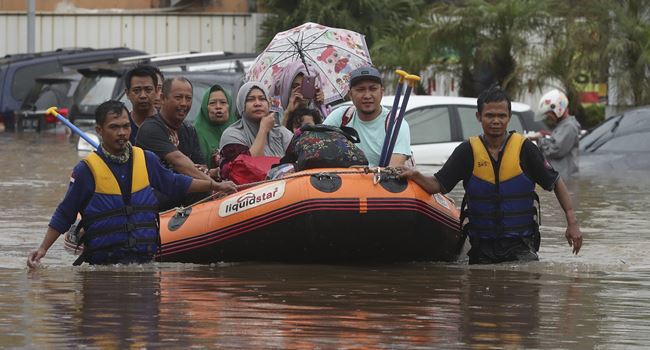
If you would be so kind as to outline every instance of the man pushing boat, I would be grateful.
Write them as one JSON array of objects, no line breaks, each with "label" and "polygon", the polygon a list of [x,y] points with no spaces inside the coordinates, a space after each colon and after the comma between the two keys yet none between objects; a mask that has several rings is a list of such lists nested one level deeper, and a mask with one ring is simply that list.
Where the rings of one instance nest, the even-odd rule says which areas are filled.
[{"label": "man pushing boat", "polygon": [[193,179],[185,175],[177,174],[163,167],[158,157],[152,153],[130,145],[129,140],[131,129],[127,111],[120,101],[106,101],[96,109],[96,131],[101,137],[102,142],[99,148],[77,164],[73,171],[67,193],[53,215],[45,236],[39,248],[28,255],[27,264],[31,269],[37,267],[40,261],[60,235],[68,230],[80,212],[82,219],[80,225],[86,231],[81,240],[85,246],[83,254],[75,262],[75,266],[84,262],[92,264],[143,263],[151,260],[158,250],[160,242],[158,220],[158,202],[153,193],[154,188],[172,197],[182,196],[189,192],[219,191],[231,194],[237,190],[232,182],[217,182],[213,180]]},{"label": "man pushing boat", "polygon": [[582,236],[565,183],[533,143],[520,134],[506,131],[511,117],[511,100],[499,86],[494,86],[479,94],[476,117],[483,127],[483,135],[472,137],[458,146],[444,165],[433,177],[426,177],[413,168],[397,167],[401,177],[412,179],[429,193],[449,193],[461,179],[465,190],[461,218],[468,218],[464,228],[470,239],[471,249],[468,253],[470,264],[538,260],[540,237],[537,219],[538,211],[534,204],[538,198],[534,188],[537,183],[547,191],[553,190],[565,214],[567,223],[565,236],[574,253],[578,253],[582,245]]}]

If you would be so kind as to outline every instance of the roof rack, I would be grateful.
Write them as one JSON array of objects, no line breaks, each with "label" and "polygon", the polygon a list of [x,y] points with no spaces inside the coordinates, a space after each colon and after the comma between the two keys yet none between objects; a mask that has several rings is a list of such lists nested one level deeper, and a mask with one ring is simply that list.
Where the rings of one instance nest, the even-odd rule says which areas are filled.
[{"label": "roof rack", "polygon": [[187,55],[197,53],[194,51],[183,51],[181,52],[166,53],[156,54],[150,54],[134,56],[124,57],[118,59],[117,62],[122,63],[128,63],[136,61],[149,61],[156,58],[161,57],[177,56],[182,55]]},{"label": "roof rack", "polygon": [[208,59],[214,57],[219,57],[226,56],[232,53],[221,51],[215,51],[213,52],[202,52],[186,54],[174,55],[152,58],[151,61],[152,63],[176,60],[182,60],[203,59]]},{"label": "roof rack", "polygon": [[27,53],[7,54],[1,58],[0,57],[0,62],[10,62],[41,57],[53,56],[83,52],[93,51],[93,48],[85,47],[78,48],[59,48],[55,50],[31,53]]}]

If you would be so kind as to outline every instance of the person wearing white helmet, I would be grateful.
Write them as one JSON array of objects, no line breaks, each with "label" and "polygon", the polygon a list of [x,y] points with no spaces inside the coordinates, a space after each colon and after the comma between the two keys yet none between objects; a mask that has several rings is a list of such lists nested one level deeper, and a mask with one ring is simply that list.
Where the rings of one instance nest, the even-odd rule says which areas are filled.
[{"label": "person wearing white helmet", "polygon": [[581,127],[575,117],[569,115],[568,108],[569,101],[564,93],[555,89],[544,94],[540,100],[537,117],[538,120],[544,120],[547,125],[552,128],[552,132],[549,136],[539,133],[529,136],[529,139],[537,141],[538,146],[555,170],[559,172],[561,177],[566,180],[578,172],[578,147],[580,131]]}]

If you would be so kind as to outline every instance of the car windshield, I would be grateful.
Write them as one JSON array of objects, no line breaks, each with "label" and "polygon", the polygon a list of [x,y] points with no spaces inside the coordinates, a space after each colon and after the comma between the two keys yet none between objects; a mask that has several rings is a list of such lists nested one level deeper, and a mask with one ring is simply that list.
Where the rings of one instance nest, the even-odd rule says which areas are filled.
[{"label": "car windshield", "polygon": [[64,82],[60,82],[53,84],[45,84],[42,90],[38,96],[34,104],[37,110],[41,110],[46,109],[53,106],[60,107],[69,107],[63,105],[65,102],[69,92],[71,89],[71,83],[68,81]]},{"label": "car windshield", "polygon": [[620,135],[632,134],[641,130],[645,130],[650,128],[650,109],[646,108],[642,108],[634,110],[628,111],[620,115],[610,117],[586,135],[580,141],[580,149],[583,151],[593,151],[601,147],[609,140]]},{"label": "car windshield", "polygon": [[114,89],[117,82],[117,77],[109,76],[96,76],[94,77],[84,77],[81,81],[75,93],[75,101],[79,101],[79,107],[83,109],[83,106],[96,106],[111,98]]},{"label": "car windshield", "polygon": [[612,138],[598,148],[598,152],[650,152],[650,130],[646,130],[641,132],[637,132]]},{"label": "car windshield", "polygon": [[623,116],[615,116],[606,120],[599,126],[595,128],[589,133],[581,138],[580,143],[580,149],[584,151],[590,150],[591,148],[595,147],[598,141],[603,138],[605,134],[610,134],[612,130],[616,124]]}]

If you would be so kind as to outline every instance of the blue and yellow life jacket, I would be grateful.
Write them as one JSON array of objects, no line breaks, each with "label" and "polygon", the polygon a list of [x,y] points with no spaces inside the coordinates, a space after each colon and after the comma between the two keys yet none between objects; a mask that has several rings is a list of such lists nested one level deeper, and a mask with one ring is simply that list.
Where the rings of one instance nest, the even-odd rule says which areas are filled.
[{"label": "blue and yellow life jacket", "polygon": [[95,191],[82,213],[82,220],[81,224],[86,231],[81,240],[84,244],[84,252],[81,260],[74,264],[80,264],[83,260],[93,264],[102,264],[144,262],[150,261],[158,249],[160,242],[158,226],[158,202],[150,186],[144,151],[140,148],[132,147],[132,156],[129,162],[132,168],[131,181],[131,194],[123,195],[116,177],[100,155],[94,152],[88,155],[84,160],[91,171],[95,182]]},{"label": "blue and yellow life jacket", "polygon": [[525,175],[520,165],[520,154],[525,137],[516,133],[511,133],[508,137],[504,150],[494,165],[489,153],[479,137],[471,137],[469,141],[472,149],[474,160],[472,175],[466,185],[466,192],[465,199],[467,207],[463,212],[463,216],[469,219],[466,229],[470,238],[493,239],[504,237],[524,237],[537,233],[537,210],[533,202],[539,198],[535,192],[535,182]]}]

